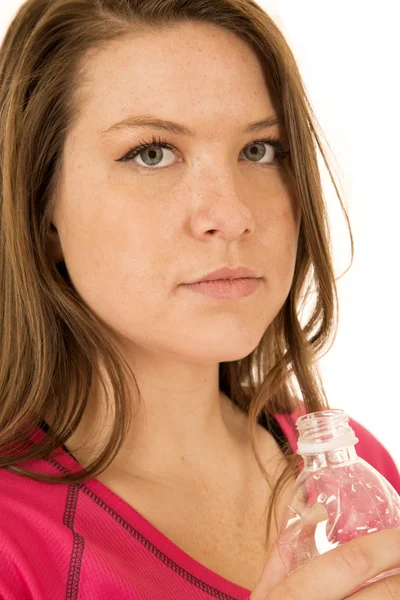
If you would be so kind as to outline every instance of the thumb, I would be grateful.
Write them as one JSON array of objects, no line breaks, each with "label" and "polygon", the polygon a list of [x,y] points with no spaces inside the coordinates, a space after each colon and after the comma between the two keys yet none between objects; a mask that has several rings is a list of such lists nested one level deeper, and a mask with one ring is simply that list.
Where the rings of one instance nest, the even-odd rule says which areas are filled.
[{"label": "thumb", "polygon": [[287,574],[285,570],[284,565],[279,555],[277,542],[275,542],[267,556],[267,560],[260,578],[249,599],[250,600],[268,600],[268,595],[275,586],[281,581],[287,577]]},{"label": "thumb", "polygon": [[[279,535],[267,556],[267,560],[260,578],[249,599],[247,600],[268,600],[268,596],[272,589],[288,576],[283,562],[280,557],[278,550]],[[313,538],[316,524],[321,522],[326,523],[328,516],[326,509],[321,504],[316,504],[310,509],[302,513],[302,532],[303,536]]]}]

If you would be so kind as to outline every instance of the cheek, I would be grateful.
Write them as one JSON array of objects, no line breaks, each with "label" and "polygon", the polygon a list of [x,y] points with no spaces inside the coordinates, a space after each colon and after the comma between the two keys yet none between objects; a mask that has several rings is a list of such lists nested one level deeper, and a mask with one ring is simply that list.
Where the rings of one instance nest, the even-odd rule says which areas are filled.
[{"label": "cheek", "polygon": [[113,199],[113,211],[104,198],[97,198],[96,207],[86,205],[86,209],[77,209],[68,213],[69,217],[62,232],[64,254],[69,274],[76,289],[89,305],[108,303],[111,310],[118,310],[118,306],[129,298],[135,298],[137,302],[148,302],[148,296],[155,284],[166,277],[166,259],[172,256],[173,244],[167,239],[162,238],[169,229],[163,222],[157,223],[157,216],[124,199],[117,203],[117,197],[110,192],[108,200]]},{"label": "cheek", "polygon": [[301,218],[300,204],[292,193],[283,187],[278,192],[265,198],[261,198],[258,204],[258,214],[255,216],[256,228],[261,229],[265,240],[272,237],[274,241],[274,245],[278,248],[284,243],[286,245],[296,244],[299,234]]},{"label": "cheek", "polygon": [[262,242],[265,253],[265,261],[266,269],[269,274],[271,284],[283,290],[290,288],[294,273],[298,246],[300,226],[300,214],[297,208],[297,204],[293,202],[291,198],[280,197],[276,202],[270,203],[267,210],[265,210],[262,219],[262,223],[259,227],[262,238]]},{"label": "cheek", "polygon": [[275,244],[277,249],[280,249],[280,258],[277,254],[277,264],[281,264],[281,272],[287,273],[290,278],[293,274],[297,254],[300,226],[300,220],[299,215],[292,205],[289,206],[281,210],[278,216],[278,222],[276,230]]}]

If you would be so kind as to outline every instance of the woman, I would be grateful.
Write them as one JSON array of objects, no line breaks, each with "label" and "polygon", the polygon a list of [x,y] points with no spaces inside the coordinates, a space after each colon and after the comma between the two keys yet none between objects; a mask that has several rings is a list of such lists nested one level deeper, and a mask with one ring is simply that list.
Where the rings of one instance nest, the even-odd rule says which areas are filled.
[{"label": "woman", "polygon": [[[290,598],[287,585],[278,567],[265,570],[292,484],[299,471],[294,435],[297,415],[329,407],[315,362],[332,337],[338,309],[327,222],[315,150],[316,128],[293,56],[277,27],[253,0],[31,0],[24,4],[7,32],[1,51],[1,272],[2,308],[0,458],[2,494],[0,592],[4,598],[249,598]],[[400,491],[398,472],[384,447],[359,425],[364,457],[370,443],[372,460]],[[343,598],[368,577],[353,565],[332,598]],[[311,282],[317,287],[317,302],[308,322],[300,324],[298,310]],[[392,530],[376,536],[370,570],[382,567],[375,549],[396,545]],[[326,585],[308,598],[323,598]],[[307,585],[300,582],[298,597],[304,598]],[[380,583],[375,594],[381,599],[386,588]]]}]

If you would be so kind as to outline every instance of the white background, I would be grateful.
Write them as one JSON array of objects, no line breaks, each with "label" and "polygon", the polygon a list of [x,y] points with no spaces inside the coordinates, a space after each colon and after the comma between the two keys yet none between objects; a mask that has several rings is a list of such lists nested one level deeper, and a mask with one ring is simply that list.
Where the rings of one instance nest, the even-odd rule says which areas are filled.
[{"label": "white background", "polygon": [[[400,130],[399,73],[400,39],[398,32],[398,0],[382,0],[378,3],[366,0],[277,0],[273,2],[260,0],[260,4],[271,14],[282,30],[295,56],[316,114],[336,160],[336,167],[355,238],[355,257],[352,269],[338,281],[340,315],[338,335],[332,349],[320,362],[321,370],[330,405],[344,410],[377,437],[389,451],[400,469],[400,393],[398,384],[400,327],[398,314],[399,274],[399,238],[400,198],[398,178],[400,170],[400,155],[398,145]],[[322,172],[331,219],[336,275],[341,275],[349,265],[350,251],[346,227],[335,192],[326,169]]]},{"label": "white background", "polygon": [[[400,329],[398,316],[399,270],[399,187],[400,155],[398,149],[400,129],[399,75],[400,37],[398,33],[398,0],[382,0],[378,3],[366,0],[258,0],[280,26],[294,53],[315,111],[336,160],[334,165],[349,213],[355,239],[355,259],[352,269],[338,281],[340,316],[338,336],[332,349],[320,364],[330,406],[343,409],[373,433],[387,447],[400,469],[400,448],[399,435],[400,395],[398,382]],[[350,248],[345,222],[327,172],[321,163],[322,174],[330,212],[336,275],[343,274],[350,262]],[[8,0],[0,5],[0,39],[20,4],[20,0]]]}]

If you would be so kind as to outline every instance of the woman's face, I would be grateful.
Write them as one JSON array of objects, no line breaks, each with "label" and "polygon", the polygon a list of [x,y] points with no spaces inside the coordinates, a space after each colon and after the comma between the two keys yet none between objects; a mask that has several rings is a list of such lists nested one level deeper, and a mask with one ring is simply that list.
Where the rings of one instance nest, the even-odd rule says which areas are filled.
[{"label": "woman's face", "polygon": [[[301,215],[289,184],[287,169],[272,145],[253,141],[285,135],[281,125],[244,132],[252,124],[276,115],[259,62],[249,47],[234,35],[216,27],[199,24],[184,24],[154,34],[122,39],[86,57],[87,80],[85,106],[66,139],[61,186],[52,221],[57,229],[62,252],[72,283],[88,305],[103,320],[131,354],[167,356],[191,362],[216,362],[237,360],[251,353],[287,299],[293,279]],[[193,292],[183,285],[226,265],[247,265],[263,277],[255,293],[245,298],[219,300]],[[152,127],[109,128],[128,117],[150,116],[181,124],[194,131],[191,136]],[[153,135],[167,142],[173,149],[158,147],[141,151],[135,158],[127,159],[129,151],[143,143],[153,144]]]}]

